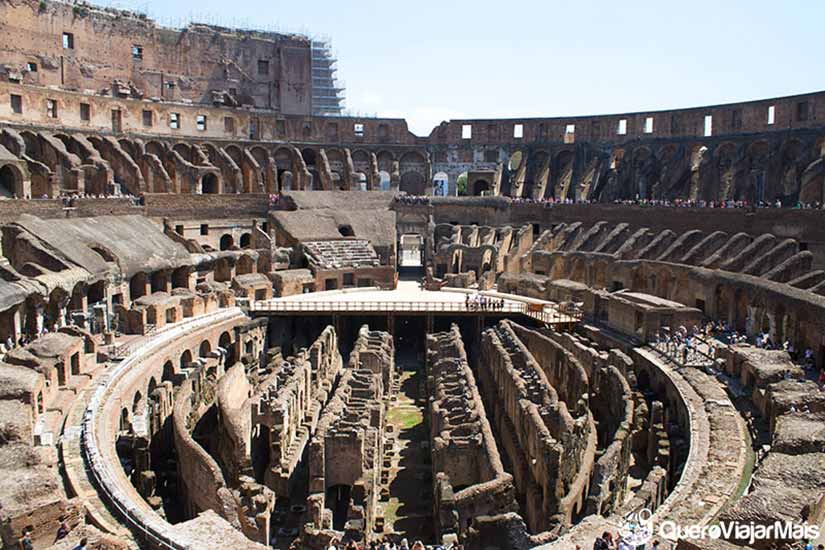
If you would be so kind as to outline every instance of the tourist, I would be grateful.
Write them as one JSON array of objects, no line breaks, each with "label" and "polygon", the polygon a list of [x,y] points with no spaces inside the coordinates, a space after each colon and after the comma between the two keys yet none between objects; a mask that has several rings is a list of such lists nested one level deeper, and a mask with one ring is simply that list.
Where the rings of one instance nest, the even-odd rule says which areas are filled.
[{"label": "tourist", "polygon": [[401,542],[400,543],[399,550],[410,550],[408,542],[406,538],[402,538]]},{"label": "tourist", "polygon": [[613,535],[609,532],[605,531],[600,537],[597,537],[594,543],[593,550],[614,550],[615,546],[613,542]]},{"label": "tourist", "polygon": [[22,536],[19,542],[19,546],[20,550],[33,550],[34,546],[31,538],[30,533],[27,529],[23,529]]},{"label": "tourist", "polygon": [[60,520],[60,524],[56,535],[55,542],[61,540],[69,535],[70,529],[64,517],[61,516]]},{"label": "tourist", "polygon": [[416,540],[413,545],[411,550],[425,550],[425,548],[421,540]]},{"label": "tourist", "polygon": [[80,541],[78,545],[73,548],[73,550],[86,550],[86,549],[88,542],[87,538],[83,537]]}]

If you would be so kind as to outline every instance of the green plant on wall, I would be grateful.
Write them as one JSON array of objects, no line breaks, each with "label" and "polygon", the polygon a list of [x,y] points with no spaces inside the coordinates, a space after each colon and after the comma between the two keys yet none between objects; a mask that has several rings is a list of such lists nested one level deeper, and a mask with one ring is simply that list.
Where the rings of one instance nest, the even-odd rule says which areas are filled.
[{"label": "green plant on wall", "polygon": [[456,184],[457,194],[461,196],[466,195],[467,191],[467,187],[468,175],[465,173],[460,175],[457,179]]}]

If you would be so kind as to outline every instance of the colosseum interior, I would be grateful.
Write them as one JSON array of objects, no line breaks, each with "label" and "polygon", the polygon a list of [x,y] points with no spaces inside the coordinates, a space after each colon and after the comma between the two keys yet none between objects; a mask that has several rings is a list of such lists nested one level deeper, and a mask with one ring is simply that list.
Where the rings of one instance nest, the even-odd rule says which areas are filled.
[{"label": "colosseum interior", "polygon": [[[825,522],[825,215],[825,92],[687,109],[571,118],[450,120],[418,138],[402,119],[352,117],[322,112],[313,88],[314,46],[305,36],[233,30],[197,24],[176,31],[129,12],[50,0],[0,1],[0,536],[4,548],[105,549],[329,549],[398,541],[467,550],[589,549],[604,531],[635,541],[634,517],[652,525],[794,524],[818,527]],[[660,549],[711,550],[800,548],[801,536],[786,532],[754,543],[732,534],[716,538],[689,535],[660,538]]]}]

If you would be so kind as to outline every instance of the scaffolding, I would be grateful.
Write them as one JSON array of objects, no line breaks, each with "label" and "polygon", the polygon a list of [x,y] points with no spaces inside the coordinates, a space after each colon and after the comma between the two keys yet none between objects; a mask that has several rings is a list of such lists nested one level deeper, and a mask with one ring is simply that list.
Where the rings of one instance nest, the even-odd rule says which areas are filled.
[{"label": "scaffolding", "polygon": [[327,40],[311,40],[312,96],[312,114],[316,116],[340,116],[344,110],[345,90],[343,84],[336,79],[335,74],[337,70],[335,66],[337,62]]}]

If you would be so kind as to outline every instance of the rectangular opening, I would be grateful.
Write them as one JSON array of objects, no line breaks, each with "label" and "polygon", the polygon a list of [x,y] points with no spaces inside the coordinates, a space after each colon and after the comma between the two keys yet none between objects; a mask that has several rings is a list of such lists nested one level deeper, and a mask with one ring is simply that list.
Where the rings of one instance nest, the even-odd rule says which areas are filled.
[{"label": "rectangular opening", "polygon": [[645,118],[644,127],[644,133],[648,134],[652,134],[654,129],[654,121],[653,117],[647,117]]},{"label": "rectangular opening", "polygon": [[143,47],[140,45],[133,45],[132,50],[132,55],[133,59],[140,60],[144,59],[143,58]]},{"label": "rectangular opening", "polygon": [[809,247],[808,243],[804,242],[800,242],[799,245],[799,251],[806,251],[810,248]]},{"label": "rectangular opening", "polygon": [[267,298],[266,293],[267,295],[266,289],[255,289],[255,300],[263,300]]},{"label": "rectangular opening", "polygon": [[16,94],[12,94],[9,97],[11,104],[11,112],[17,115],[23,115],[23,97]]},{"label": "rectangular opening", "polygon": [[679,134],[681,131],[680,120],[678,115],[674,114],[675,115],[671,115],[671,134]]},{"label": "rectangular opening", "polygon": [[46,104],[46,113],[49,118],[58,118],[58,108],[56,100],[51,99],[47,99]]},{"label": "rectangular opening", "polygon": [[74,49],[74,35],[71,33],[63,32],[62,37],[62,44],[64,49]]},{"label": "rectangular opening", "polygon": [[353,127],[353,131],[355,136],[358,137],[363,137],[364,135],[364,125],[359,123],[355,123]]},{"label": "rectangular opening", "polygon": [[86,122],[90,121],[90,105],[86,103],[80,103],[80,120]]},{"label": "rectangular opening", "polygon": [[153,114],[151,110],[142,110],[142,123],[144,127],[153,127]]},{"label": "rectangular opening", "polygon": [[207,116],[205,115],[197,115],[196,120],[196,124],[198,132],[199,131],[206,131],[207,127]]},{"label": "rectangular opening", "polygon": [[122,112],[118,109],[112,109],[111,111],[112,131],[116,133],[121,132],[122,128]]},{"label": "rectangular opening", "polygon": [[796,104],[796,120],[800,122],[807,121],[809,117],[809,106],[808,101],[801,101]]},{"label": "rectangular opening", "polygon": [[325,290],[336,290],[338,286],[338,282],[337,279],[333,278],[328,278],[330,279],[325,279],[324,283],[325,287]]},{"label": "rectangular opening", "polygon": [[523,137],[523,125],[521,124],[515,124],[513,128],[513,137],[516,139],[522,139]]},{"label": "rectangular opening", "polygon": [[344,287],[350,287],[354,286],[355,282],[354,275],[353,273],[344,273],[343,276],[343,283]]},{"label": "rectangular opening", "polygon": [[234,134],[235,132],[235,121],[233,117],[224,117],[224,129],[225,133]]},{"label": "rectangular opening", "polygon": [[463,126],[462,124],[462,139],[464,139],[468,140],[472,138],[472,125],[468,124],[464,124]]},{"label": "rectangular opening", "polygon": [[772,126],[775,122],[775,106],[771,104],[768,108],[767,113],[767,124]]},{"label": "rectangular opening", "polygon": [[180,127],[180,117],[179,113],[174,113],[174,112],[169,114],[169,127],[172,129],[179,129]]},{"label": "rectangular opening", "polygon": [[276,131],[279,136],[282,136],[286,134],[285,125],[285,120],[281,119],[277,120],[275,125]]},{"label": "rectangular opening", "polygon": [[27,71],[32,72],[38,72],[38,68],[37,64],[32,62],[28,62],[26,66],[27,67]]},{"label": "rectangular opening", "polygon": [[184,226],[179,224],[175,226],[175,232],[180,235],[183,236],[184,234]]},{"label": "rectangular opening", "polygon": [[565,132],[563,138],[564,143],[575,143],[575,124],[567,124],[565,127]]},{"label": "rectangular opening", "polygon": [[705,115],[704,120],[704,131],[703,133],[705,137],[713,136],[712,135],[713,118],[712,115]]},{"label": "rectangular opening", "polygon": [[269,61],[267,60],[258,60],[257,64],[258,70],[258,74],[261,75],[269,75]]},{"label": "rectangular opening", "polygon": [[209,234],[209,225],[207,224],[201,224],[200,227],[200,234],[201,236],[205,236]]},{"label": "rectangular opening", "polygon": [[741,109],[733,109],[731,113],[731,130],[737,130],[741,129],[742,123]]},{"label": "rectangular opening", "polygon": [[[498,161],[498,151],[494,149],[489,149],[484,151],[484,158],[485,162],[490,163],[494,163]],[[445,161],[446,163],[446,158]]]},{"label": "rectangular opening", "polygon": [[373,280],[369,278],[362,278],[357,280],[357,286],[362,288],[369,287],[373,286]]},{"label": "rectangular opening", "polygon": [[618,123],[617,132],[618,135],[626,135],[627,133],[627,119],[620,119]]}]

